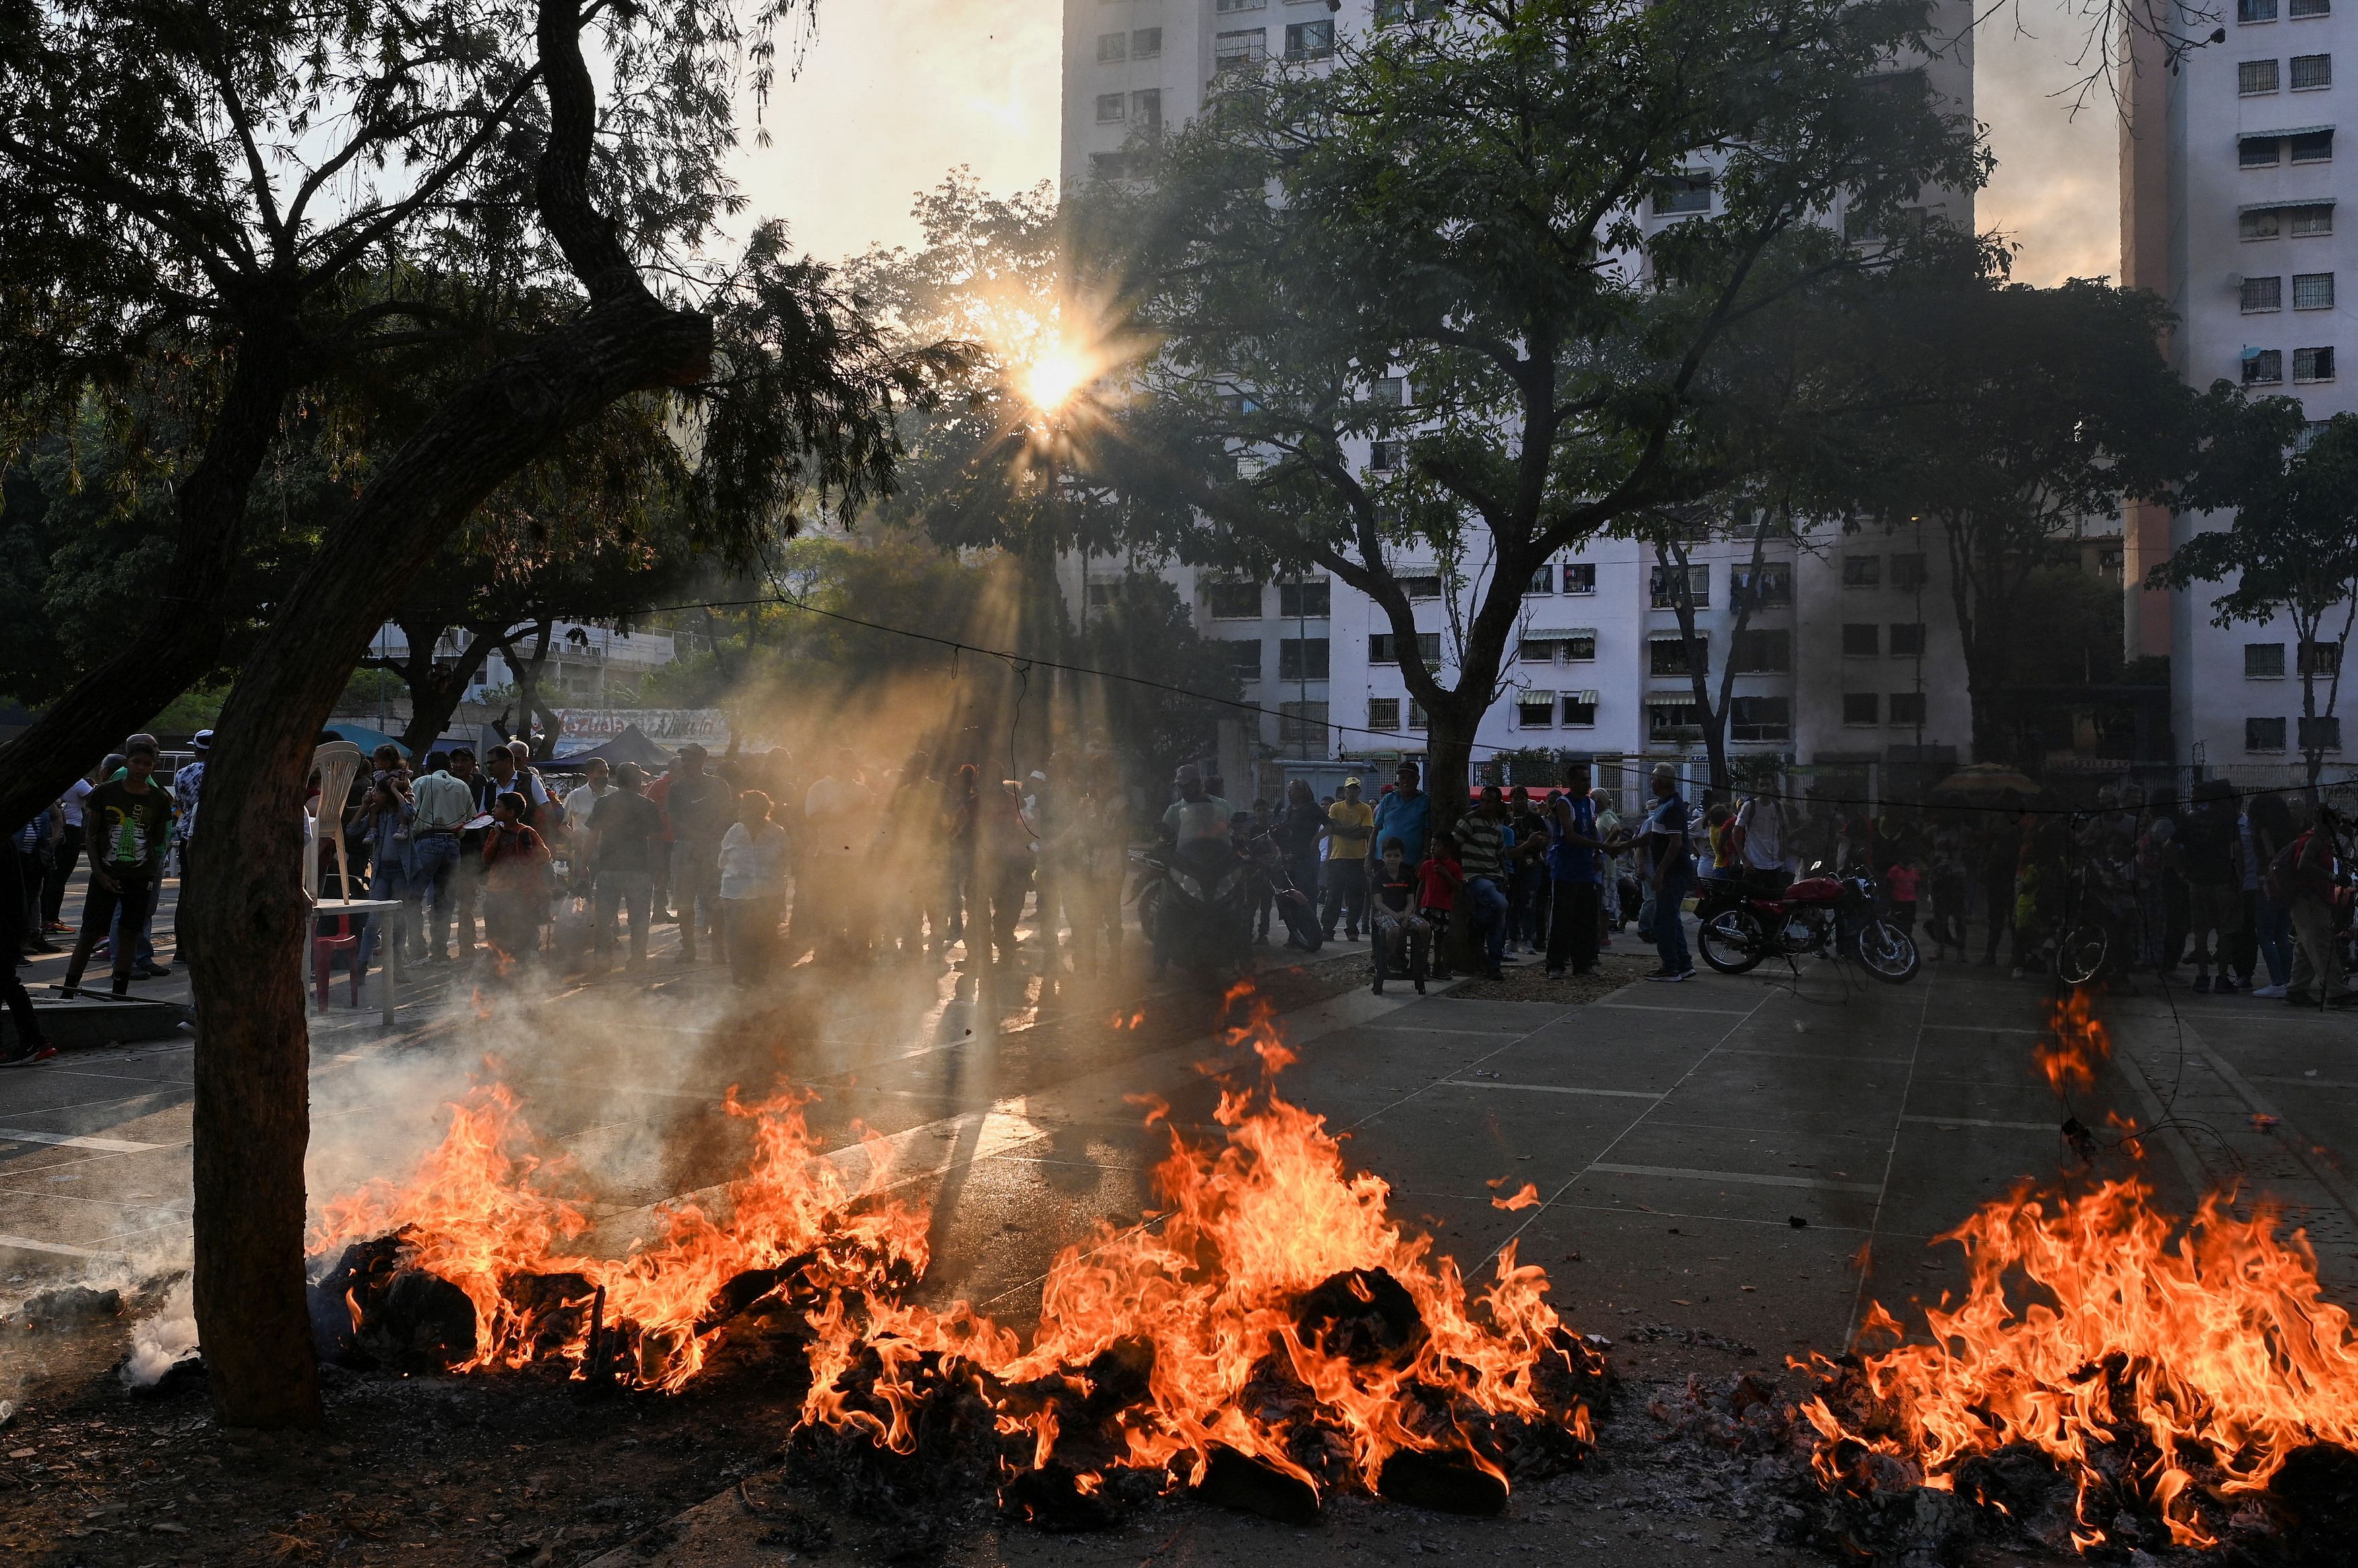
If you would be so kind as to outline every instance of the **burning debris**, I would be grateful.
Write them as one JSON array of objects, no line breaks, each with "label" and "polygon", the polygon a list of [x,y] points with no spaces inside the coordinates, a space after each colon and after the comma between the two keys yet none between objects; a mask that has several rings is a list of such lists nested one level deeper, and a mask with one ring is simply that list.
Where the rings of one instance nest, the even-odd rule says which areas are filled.
[{"label": "burning debris", "polygon": [[[1573,1466],[1590,1453],[1607,1379],[1604,1355],[1548,1306],[1545,1272],[1504,1251],[1490,1280],[1470,1292],[1455,1261],[1393,1223],[1382,1179],[1349,1170],[1322,1119],[1283,1100],[1265,1078],[1258,1087],[1224,1090],[1217,1114],[1225,1139],[1200,1148],[1171,1130],[1171,1152],[1154,1173],[1164,1208],[1143,1225],[1099,1232],[1054,1261],[1030,1344],[960,1303],[940,1311],[905,1300],[927,1264],[924,1217],[885,1198],[886,1150],[871,1141],[866,1184],[853,1190],[813,1145],[794,1097],[730,1110],[753,1121],[757,1152],[714,1217],[691,1205],[665,1214],[660,1238],[612,1260],[567,1250],[588,1227],[561,1163],[540,1160],[510,1094],[490,1087],[454,1108],[450,1133],[407,1184],[375,1183],[327,1207],[315,1238],[314,1318],[327,1351],[348,1361],[468,1371],[536,1368],[647,1390],[673,1390],[751,1344],[802,1390],[794,1470],[872,1514],[926,1519],[935,1532],[976,1498],[1055,1529],[1103,1526],[1140,1501],[1178,1488],[1282,1519],[1314,1518],[1327,1494],[1347,1489],[1471,1515],[1501,1512],[1512,1482]],[[1256,1050],[1269,1077],[1293,1060],[1260,1007],[1231,1038]]]},{"label": "burning debris", "polygon": [[[2122,1179],[2079,1197],[2039,1198],[2023,1192],[1987,1206],[1945,1238],[1964,1246],[1971,1282],[1961,1304],[1925,1310],[1931,1340],[1834,1362],[1812,1358],[1821,1387],[1800,1412],[1821,1439],[1812,1463],[1826,1500],[1816,1533],[1823,1543],[1888,1560],[1950,1556],[1976,1532],[2088,1553],[2234,1544],[2264,1563],[2343,1562],[2358,1519],[2358,1346],[2348,1313],[2321,1298],[2313,1253],[2299,1232],[2279,1240],[2277,1215],[2264,1209],[2244,1220],[2209,1198],[2180,1234],[2139,1182]],[[1867,1328],[1897,1336],[1902,1325],[1877,1305]]]}]

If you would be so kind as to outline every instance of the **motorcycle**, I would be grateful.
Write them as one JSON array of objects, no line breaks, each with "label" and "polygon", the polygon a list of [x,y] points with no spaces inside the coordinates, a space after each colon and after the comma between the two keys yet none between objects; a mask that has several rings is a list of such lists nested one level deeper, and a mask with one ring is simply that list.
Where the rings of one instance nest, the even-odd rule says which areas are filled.
[{"label": "motorcycle", "polygon": [[1130,852],[1138,871],[1135,897],[1141,931],[1152,952],[1157,974],[1174,959],[1194,969],[1217,973],[1248,968],[1253,924],[1264,891],[1271,893],[1288,932],[1287,946],[1315,953],[1324,940],[1314,901],[1293,881],[1271,836],[1262,833],[1254,839],[1248,856],[1215,840],[1199,841],[1176,851],[1168,844]]},{"label": "motorcycle", "polygon": [[1768,958],[1814,955],[1833,959],[1854,956],[1873,978],[1889,984],[1906,983],[1917,974],[1921,957],[1912,936],[1877,910],[1876,881],[1855,871],[1844,876],[1818,875],[1798,880],[1775,897],[1758,895],[1732,879],[1706,886],[1698,904],[1698,953],[1713,970],[1732,975],[1747,973]]}]

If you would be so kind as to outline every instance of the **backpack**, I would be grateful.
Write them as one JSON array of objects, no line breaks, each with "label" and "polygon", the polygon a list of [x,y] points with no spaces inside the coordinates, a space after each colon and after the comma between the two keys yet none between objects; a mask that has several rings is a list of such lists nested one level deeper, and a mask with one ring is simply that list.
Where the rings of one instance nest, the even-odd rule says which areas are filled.
[{"label": "backpack", "polygon": [[2215,806],[2190,813],[2180,824],[2180,842],[2184,874],[2189,881],[2215,886],[2234,881],[2234,827]]}]

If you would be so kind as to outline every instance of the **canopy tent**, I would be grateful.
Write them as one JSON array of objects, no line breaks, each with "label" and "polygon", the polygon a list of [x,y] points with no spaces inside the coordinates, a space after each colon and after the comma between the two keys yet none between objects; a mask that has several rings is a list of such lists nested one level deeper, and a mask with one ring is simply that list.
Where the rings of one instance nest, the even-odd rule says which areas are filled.
[{"label": "canopy tent", "polygon": [[628,762],[656,772],[666,768],[672,761],[672,753],[648,737],[633,723],[611,739],[595,748],[559,758],[535,761],[535,765],[544,772],[583,772],[593,760],[603,760],[611,767]]},{"label": "canopy tent", "polygon": [[413,754],[397,738],[371,728],[345,721],[337,721],[323,727],[323,732],[359,746],[364,754],[372,757],[381,746],[393,745],[406,759]]}]

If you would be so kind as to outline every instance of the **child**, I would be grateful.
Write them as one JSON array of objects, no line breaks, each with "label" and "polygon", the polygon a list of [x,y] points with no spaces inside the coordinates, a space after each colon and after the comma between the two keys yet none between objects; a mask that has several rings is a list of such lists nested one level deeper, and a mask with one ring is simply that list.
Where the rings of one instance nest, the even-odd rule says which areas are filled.
[{"label": "child", "polygon": [[1711,863],[1703,875],[1713,879],[1732,880],[1739,876],[1734,829],[1735,815],[1725,803],[1714,803],[1705,812],[1706,836]]},{"label": "child", "polygon": [[1385,839],[1373,886],[1369,889],[1374,964],[1373,992],[1382,994],[1388,968],[1396,961],[1405,964],[1419,993],[1424,992],[1430,925],[1417,914],[1418,880],[1406,866],[1404,842],[1396,837]]},{"label": "child", "polygon": [[1464,886],[1465,879],[1455,836],[1445,831],[1433,835],[1427,858],[1417,868],[1419,911],[1430,928],[1433,960],[1432,968],[1434,978],[1446,979],[1448,975],[1444,942],[1459,890]]},{"label": "child", "polygon": [[1889,867],[1886,876],[1886,884],[1892,921],[1901,931],[1911,935],[1914,927],[1921,882],[1921,869],[1913,860],[1898,860]]},{"label": "child", "polygon": [[522,794],[511,791],[498,795],[493,806],[494,825],[487,831],[483,849],[485,878],[483,912],[487,938],[503,968],[536,950],[542,915],[546,904],[546,873],[551,855],[539,834],[524,821],[528,805]]}]

